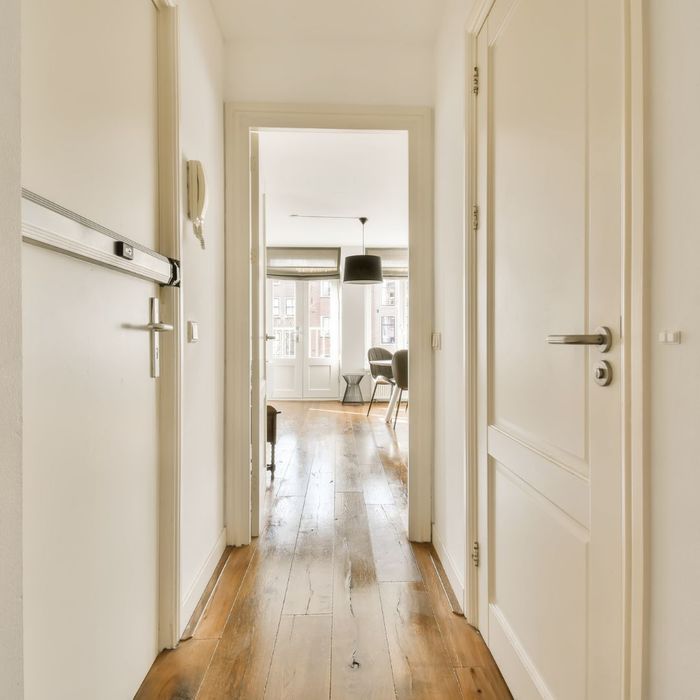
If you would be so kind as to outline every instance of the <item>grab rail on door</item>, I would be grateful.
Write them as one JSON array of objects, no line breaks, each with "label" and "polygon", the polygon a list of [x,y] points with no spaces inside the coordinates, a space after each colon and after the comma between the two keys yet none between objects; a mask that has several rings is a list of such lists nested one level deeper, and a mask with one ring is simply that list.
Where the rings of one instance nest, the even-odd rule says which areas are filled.
[{"label": "grab rail on door", "polygon": [[22,189],[22,238],[28,243],[47,248],[86,261],[159,283],[163,286],[178,286],[180,282],[180,268],[179,261],[168,258],[147,247],[140,244],[28,190]]}]

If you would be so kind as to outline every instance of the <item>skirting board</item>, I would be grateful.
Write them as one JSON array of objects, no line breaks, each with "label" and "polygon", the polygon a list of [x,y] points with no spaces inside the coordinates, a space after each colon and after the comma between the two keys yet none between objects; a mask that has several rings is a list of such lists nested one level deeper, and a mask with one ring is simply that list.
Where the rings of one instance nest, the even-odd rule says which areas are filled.
[{"label": "skirting board", "polygon": [[226,547],[226,529],[224,528],[221,532],[214,546],[194,580],[182,603],[180,617],[181,623],[180,636],[182,635],[218,563]]},{"label": "skirting board", "polygon": [[449,581],[454,593],[463,608],[465,595],[464,586],[458,573],[458,570],[439,537],[433,524],[432,537],[433,545]]}]

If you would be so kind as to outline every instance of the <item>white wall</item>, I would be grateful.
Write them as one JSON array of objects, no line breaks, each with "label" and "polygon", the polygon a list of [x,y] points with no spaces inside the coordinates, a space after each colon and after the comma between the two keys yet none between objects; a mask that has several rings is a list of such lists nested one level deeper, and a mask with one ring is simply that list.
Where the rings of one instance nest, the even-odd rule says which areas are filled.
[{"label": "white wall", "polygon": [[464,296],[465,174],[465,98],[466,72],[465,23],[470,0],[450,0],[436,46],[435,65],[436,72],[435,85],[435,328],[442,333],[442,350],[435,353],[435,433],[433,539],[456,595],[461,598],[464,589],[466,518],[464,497],[465,451],[466,442],[464,350],[465,312]]},{"label": "white wall", "polygon": [[2,273],[0,277],[0,364],[0,502],[0,663],[0,697],[10,700],[19,700],[23,695],[22,559],[22,491],[21,314],[20,206],[20,0],[9,0],[3,4],[3,18],[0,24],[0,83],[4,88],[0,103],[0,254]]},{"label": "white wall", "polygon": [[[700,46],[697,35],[700,27],[700,4],[695,0],[646,0],[646,126],[647,220],[652,296],[649,334],[651,353],[651,387],[650,542],[649,698],[656,700],[697,698],[700,679],[700,521],[698,514],[698,494],[700,490],[700,276],[700,168]],[[679,330],[683,333],[681,345],[660,345],[656,338],[660,330]]]},{"label": "white wall", "polygon": [[[198,0],[184,0],[179,3],[180,13],[181,143],[183,170],[183,230],[182,255],[184,319],[199,322],[199,343],[185,343],[184,354],[182,487],[181,494],[181,626],[186,624],[223,550],[223,487],[224,265],[223,84],[223,41],[209,3]],[[209,194],[209,206],[204,228],[206,249],[202,250],[186,214],[186,160],[200,160],[204,168]]]},{"label": "white wall", "polygon": [[432,52],[430,47],[422,43],[358,42],[340,41],[276,41],[260,39],[256,41],[235,40],[226,44],[226,85],[225,94],[227,101],[262,102],[414,105],[428,105],[432,103]]}]

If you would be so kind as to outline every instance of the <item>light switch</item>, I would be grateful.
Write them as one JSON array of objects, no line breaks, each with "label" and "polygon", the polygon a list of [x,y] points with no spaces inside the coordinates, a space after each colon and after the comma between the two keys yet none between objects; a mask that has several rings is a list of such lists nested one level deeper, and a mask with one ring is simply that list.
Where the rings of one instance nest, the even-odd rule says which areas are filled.
[{"label": "light switch", "polygon": [[441,350],[441,332],[433,332],[431,338],[431,347],[435,350]]},{"label": "light switch", "polygon": [[188,331],[188,343],[195,343],[199,342],[198,322],[194,321],[188,321],[187,325]]},{"label": "light switch", "polygon": [[660,331],[658,338],[659,342],[665,344],[681,344],[681,331]]}]

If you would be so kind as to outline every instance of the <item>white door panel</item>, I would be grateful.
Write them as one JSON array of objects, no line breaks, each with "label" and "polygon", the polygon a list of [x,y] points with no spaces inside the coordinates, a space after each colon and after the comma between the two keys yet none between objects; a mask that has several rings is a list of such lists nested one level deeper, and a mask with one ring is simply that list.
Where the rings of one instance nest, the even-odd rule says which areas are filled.
[{"label": "white door panel", "polygon": [[[480,625],[516,698],[599,699],[620,697],[622,682],[622,606],[623,556],[621,400],[619,320],[621,305],[623,106],[623,3],[609,0],[497,0],[477,40],[481,90],[478,99],[478,196],[480,200],[488,282],[481,304],[484,323],[481,370],[488,379],[485,391],[486,448],[480,459],[480,529],[486,541],[485,565],[480,571]],[[595,347],[546,344],[549,334],[591,334],[603,324],[613,329],[614,348],[604,355]],[[593,379],[594,364],[604,359],[611,363],[615,377],[611,386],[601,387]]]},{"label": "white door panel", "polygon": [[[25,630],[25,694],[27,699],[132,698],[158,652],[159,558],[159,391],[165,379],[151,379],[149,319],[149,298],[160,296],[155,284],[25,244],[23,255]],[[74,212],[154,250],[159,250],[157,30],[158,11],[150,0],[53,3],[49,0],[28,0],[23,3],[22,42],[22,179],[24,187]]]},{"label": "white door panel", "polygon": [[311,281],[302,283],[304,299],[305,339],[303,366],[303,398],[333,399],[338,397],[339,362],[338,331],[338,283],[334,281]]},{"label": "white door panel", "polygon": [[133,696],[157,652],[158,531],[157,510],[157,381],[151,378],[149,332],[126,326],[144,326],[149,320],[149,298],[158,294],[155,284],[26,244],[23,251],[24,508],[24,547],[25,681],[27,698],[121,698]]},{"label": "white door panel", "polygon": [[268,342],[268,394],[271,399],[302,399],[303,352],[301,343],[302,337],[299,316],[303,296],[298,282],[286,280],[267,280],[267,333],[275,339]]}]

